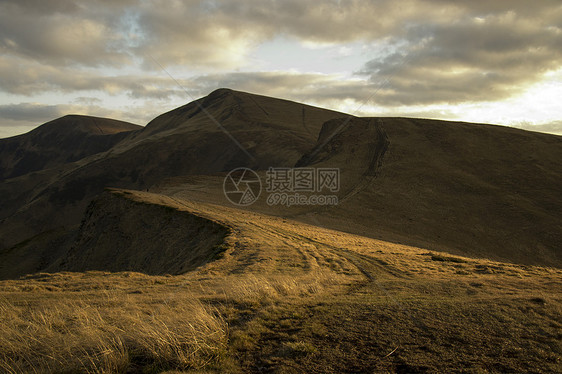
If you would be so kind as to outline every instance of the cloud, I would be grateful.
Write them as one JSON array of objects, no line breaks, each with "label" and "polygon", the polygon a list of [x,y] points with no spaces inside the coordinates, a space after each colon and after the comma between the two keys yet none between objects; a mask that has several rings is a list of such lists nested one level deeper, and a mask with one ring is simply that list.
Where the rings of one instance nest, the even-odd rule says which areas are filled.
[{"label": "cloud", "polygon": [[153,98],[164,99],[181,94],[181,89],[172,79],[160,72],[160,76],[122,74],[116,75],[106,75],[102,72],[71,67],[64,67],[58,68],[19,58],[0,57],[0,88],[6,93],[22,95],[32,95],[47,92],[60,92],[64,93],[86,91],[98,91],[112,95],[126,93],[133,98]]},{"label": "cloud", "polygon": [[562,135],[562,120],[539,124],[535,124],[528,122],[524,122],[512,124],[511,127],[513,127],[527,130],[547,133],[559,135]]},{"label": "cloud", "polygon": [[[246,17],[238,18],[228,10],[227,2],[195,1],[169,1],[156,0],[148,2],[144,2],[134,12],[134,17],[139,33],[137,44],[133,51],[135,55],[144,60],[144,66],[148,68],[154,68],[154,59],[163,66],[178,65],[190,66],[204,70],[211,69],[233,69],[243,64],[247,53],[272,35],[268,30],[269,26],[261,22],[254,22]],[[240,5],[244,8],[245,2]]]},{"label": "cloud", "polygon": [[[81,67],[101,66],[133,66],[140,61],[145,69],[160,70],[158,65],[191,67],[197,72],[215,73],[248,65],[247,54],[260,44],[279,35],[285,35],[305,43],[336,44],[345,49],[345,43],[359,40],[387,44],[389,53],[372,59],[358,72],[358,76],[370,80],[372,90],[385,81],[387,87],[378,94],[380,104],[395,105],[500,100],[519,92],[546,72],[560,65],[562,46],[562,5],[547,1],[534,1],[532,8],[525,0],[510,1],[508,6],[488,1],[454,2],[439,0],[412,0],[398,3],[388,0],[313,1],[307,0],[263,1],[259,0],[223,1],[122,0],[113,2],[101,1],[14,1],[0,2],[0,49],[6,57],[0,63],[0,76],[3,91],[14,93],[33,93],[51,90],[95,89],[107,92],[129,90],[134,97],[166,97],[179,92],[155,92],[166,85],[145,78],[141,84],[125,82],[132,76],[114,77],[98,72],[105,79],[96,81],[96,71],[85,73]],[[17,67],[5,66],[19,59],[25,62]]]},{"label": "cloud", "polygon": [[146,111],[146,108],[132,108],[111,109],[96,105],[75,103],[74,104],[47,105],[39,103],[24,102],[22,103],[0,105],[0,127],[4,128],[4,133],[8,127],[35,127],[54,119],[70,114],[87,115],[117,119],[143,125],[155,116],[159,112],[154,113],[156,108],[148,106],[151,110]]},{"label": "cloud", "polygon": [[0,2],[0,50],[6,54],[27,58],[44,63],[56,65],[66,65],[77,64],[89,66],[109,65],[115,66],[130,62],[130,57],[127,52],[125,35],[119,21],[125,8],[121,8],[116,14],[112,12],[115,8],[107,2],[49,1],[13,1],[8,0]]},{"label": "cloud", "polygon": [[550,14],[535,11],[530,18],[526,13],[513,10],[484,14],[478,17],[469,12],[463,17],[445,24],[434,24],[420,23],[407,26],[404,36],[395,37],[396,53],[369,61],[358,74],[368,76],[372,82],[388,81],[388,87],[379,94],[379,102],[389,105],[404,105],[490,101],[501,100],[523,92],[529,85],[541,79],[545,73],[558,69],[562,59],[562,31],[558,26],[562,21],[562,5],[550,8]]},{"label": "cloud", "polygon": [[[485,35],[490,47],[501,48],[505,46],[526,45],[549,33],[533,33],[532,39],[518,39],[528,30],[545,25],[560,25],[560,6],[550,1],[536,0],[531,8],[527,1],[515,0],[508,4],[479,0],[468,2],[454,2],[439,0],[412,0],[400,2],[385,0],[318,1],[314,0],[243,0],[234,2],[226,0],[156,0],[82,1],[74,0],[38,1],[3,0],[0,4],[0,49],[6,54],[28,58],[45,63],[70,65],[77,64],[88,66],[134,64],[137,59],[143,60],[145,67],[154,66],[153,58],[164,66],[181,65],[202,69],[225,68],[231,69],[248,64],[247,53],[261,43],[280,35],[291,37],[306,43],[342,44],[359,40],[378,41],[389,39],[404,40],[410,45],[419,45],[420,33],[424,37],[437,36],[434,46],[444,41],[443,48],[449,45],[460,47],[456,42],[467,42],[467,32],[479,31],[470,27],[467,21],[483,22],[487,26],[485,31],[475,36],[473,41]],[[509,14],[514,15],[515,24],[508,24],[509,28],[493,30],[493,26],[509,20]],[[467,51],[484,45],[473,42],[466,45]]]},{"label": "cloud", "polygon": [[304,73],[279,71],[272,71],[268,72],[250,72],[218,74],[199,76],[183,83],[197,94],[203,95],[219,87],[227,87],[243,91],[278,97],[290,98],[301,101],[337,99],[342,100],[349,99],[362,100],[368,97],[368,88],[363,81],[344,80],[340,75],[334,74]]},{"label": "cloud", "polygon": [[[28,96],[31,102],[37,94],[73,93],[77,96],[125,96],[135,102],[144,101],[145,109],[133,108],[131,112],[158,114],[156,104],[200,97],[219,87],[225,87],[334,107],[349,103],[358,108],[363,104],[371,104],[383,110],[411,107],[431,107],[501,101],[519,94],[560,66],[562,59],[562,3],[546,0],[489,1],[407,0],[398,2],[391,0],[239,0],[89,0],[0,0],[0,91],[10,95]],[[347,58],[355,49],[349,43],[363,44],[365,48],[360,52],[363,64],[355,64],[355,74],[320,74],[304,71],[261,71],[252,64],[251,53],[261,44],[282,37],[310,49],[332,46]],[[51,111],[75,108],[103,112],[104,103],[85,100],[50,109],[30,106],[28,120],[43,118]],[[7,116],[16,116],[18,109],[23,122],[25,106],[2,109]],[[161,70],[161,66],[171,72],[177,83]],[[127,108],[112,113],[121,116],[130,112]]]},{"label": "cloud", "polygon": [[89,97],[81,96],[74,99],[73,102],[77,104],[88,105],[99,105],[103,103],[103,100],[100,99],[95,97]]},{"label": "cloud", "polygon": [[44,105],[37,103],[21,103],[15,104],[0,105],[0,117],[4,122],[0,124],[0,126],[5,125],[7,120],[19,122],[23,121],[29,124],[33,124],[43,120],[46,118],[56,118],[62,116],[64,112],[64,108],[59,105]]},{"label": "cloud", "polygon": [[359,101],[368,99],[372,87],[361,80],[348,80],[337,74],[304,73],[280,71],[258,72],[236,72],[199,75],[189,78],[171,78],[160,70],[151,75],[145,74],[105,76],[95,72],[72,68],[63,68],[59,69],[19,59],[0,58],[0,85],[4,92],[22,95],[31,95],[51,91],[71,93],[99,91],[109,95],[125,94],[134,99],[150,99],[167,100],[173,98],[191,99],[206,95],[217,88],[224,87],[268,95],[307,101],[337,100],[353,99]]}]

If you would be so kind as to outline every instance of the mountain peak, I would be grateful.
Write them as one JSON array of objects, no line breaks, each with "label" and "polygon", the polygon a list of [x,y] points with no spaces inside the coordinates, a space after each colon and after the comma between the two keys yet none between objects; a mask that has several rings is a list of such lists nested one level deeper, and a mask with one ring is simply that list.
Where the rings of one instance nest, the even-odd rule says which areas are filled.
[{"label": "mountain peak", "polygon": [[213,91],[205,97],[202,100],[201,104],[206,107],[218,101],[222,102],[229,98],[229,97],[236,96],[235,93],[239,93],[238,92],[227,88],[220,88]]},{"label": "mountain peak", "polygon": [[30,134],[41,134],[55,132],[60,133],[60,135],[71,133],[85,133],[95,135],[105,135],[138,130],[141,126],[126,122],[112,119],[85,115],[69,114],[50,121],[38,127],[30,132]]},{"label": "mountain peak", "polygon": [[217,128],[217,123],[223,125],[236,123],[236,128],[228,127],[229,131],[243,130],[247,127],[257,126],[268,126],[272,128],[290,128],[294,131],[304,132],[303,137],[312,136],[315,141],[323,123],[332,118],[345,116],[344,114],[299,103],[293,101],[225,88],[218,88],[206,96],[163,114],[150,121],[143,131],[141,137],[144,138],[152,136],[158,133],[169,135],[173,132],[198,131],[202,129]]},{"label": "mountain peak", "polygon": [[220,96],[228,94],[235,94],[233,93],[237,92],[229,88],[218,88],[210,93],[208,96],[208,97],[213,96]]}]

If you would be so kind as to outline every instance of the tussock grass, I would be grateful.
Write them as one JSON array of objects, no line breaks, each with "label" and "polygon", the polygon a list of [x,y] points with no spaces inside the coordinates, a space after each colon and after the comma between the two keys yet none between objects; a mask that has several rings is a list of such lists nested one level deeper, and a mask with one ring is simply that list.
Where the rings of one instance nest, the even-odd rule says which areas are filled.
[{"label": "tussock grass", "polygon": [[[88,274],[65,274],[63,292],[51,292],[40,286],[48,279],[50,284],[60,280],[61,274],[47,275],[33,279],[10,282],[11,286],[4,290],[6,297],[0,299],[0,372],[15,373],[29,372],[42,373],[62,372],[121,373],[142,370],[152,372],[171,370],[204,369],[217,364],[228,354],[229,330],[227,320],[219,310],[223,304],[241,303],[258,309],[288,298],[319,295],[331,287],[341,285],[342,279],[330,270],[297,277],[283,274],[266,276],[254,274],[230,277],[196,288],[192,282],[185,283],[172,276],[170,285],[164,284],[144,292],[136,292],[144,281],[148,286],[156,282],[151,278],[140,277],[126,288],[127,273],[117,274],[94,273]],[[92,287],[92,283],[107,281],[124,289],[111,291]],[[210,306],[209,301],[220,304],[216,307]],[[84,284],[86,277],[90,284],[88,288]]]},{"label": "tussock grass", "polygon": [[158,369],[174,369],[201,368],[222,355],[226,347],[228,331],[227,325],[218,311],[196,300],[180,299],[155,304],[147,300],[135,300],[131,298],[100,300],[96,298],[92,300],[83,297],[74,301],[50,299],[37,303],[29,302],[21,304],[4,300],[0,301],[0,324],[2,328],[0,335],[0,371],[10,373],[33,372],[39,373],[48,372],[124,373],[138,367]]},{"label": "tussock grass", "polygon": [[443,255],[444,254],[433,253],[429,252],[431,253],[428,253],[432,261],[448,262],[461,263],[467,263],[467,260],[464,259],[459,257]]},{"label": "tussock grass", "polygon": [[324,292],[332,287],[337,287],[349,280],[342,275],[328,271],[324,271],[299,276],[283,275],[269,276],[269,277],[252,274],[248,274],[230,284],[224,295],[228,299],[239,301],[262,304],[266,304],[290,297],[302,297],[313,296]]}]

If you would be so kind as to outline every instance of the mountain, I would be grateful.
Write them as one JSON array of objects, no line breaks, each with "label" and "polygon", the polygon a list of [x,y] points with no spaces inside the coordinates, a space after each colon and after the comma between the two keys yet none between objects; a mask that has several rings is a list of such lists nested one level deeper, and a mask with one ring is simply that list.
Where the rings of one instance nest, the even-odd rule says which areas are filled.
[{"label": "mountain", "polygon": [[103,118],[78,115],[67,115],[44,124],[26,134],[0,140],[0,180],[12,178],[35,171],[51,168],[79,160],[94,154],[106,151],[114,146],[125,137],[129,132],[138,130],[143,127],[126,122]]},{"label": "mountain", "polygon": [[[43,242],[42,232],[57,232],[47,245],[39,244],[45,254],[38,257],[50,257],[55,248],[66,247],[76,231],[89,202],[106,187],[146,189],[170,178],[186,175],[209,174],[227,171],[235,167],[244,166],[258,169],[273,166],[291,166],[309,149],[315,144],[317,133],[324,122],[344,114],[298,103],[225,89],[219,89],[206,97],[157,117],[140,130],[128,133],[119,143],[105,152],[95,154],[72,163],[6,180],[0,187],[1,218],[0,248],[13,254],[12,248],[19,245],[28,248],[35,248],[37,238]],[[23,272],[33,271],[26,268]]]},{"label": "mountain", "polygon": [[[150,185],[164,176],[171,176],[200,173],[205,174],[229,170],[233,167],[244,165],[258,169],[279,165],[293,165],[315,143],[317,135],[325,121],[345,115],[344,114],[289,101],[225,89],[218,89],[207,96],[157,117],[149,123],[143,130],[123,143],[116,151],[126,158],[136,158],[142,155],[136,154],[139,147],[151,149],[144,161],[145,168],[142,174]],[[164,164],[160,163],[151,170],[155,160],[167,160]],[[162,172],[162,168],[168,169]]]},{"label": "mountain", "polygon": [[[78,160],[53,161],[54,166],[6,179],[0,188],[1,204],[0,256],[17,265],[10,268],[10,276],[38,271],[56,263],[73,248],[85,212],[91,201],[107,187],[147,190],[176,198],[185,198],[229,206],[223,191],[225,174],[236,167],[248,167],[256,170],[264,183],[268,167],[324,167],[340,169],[339,203],[334,206],[271,206],[265,203],[266,192],[259,201],[245,209],[285,217],[369,237],[454,253],[528,264],[562,266],[559,246],[562,179],[562,137],[490,125],[403,118],[361,118],[285,100],[220,88],[205,97],[157,117],[141,129],[98,136],[93,125],[55,135],[62,140],[67,133],[88,133],[87,138],[116,137],[112,146],[93,148],[82,155],[76,151],[69,152]],[[51,122],[33,131],[41,133],[54,126]],[[72,124],[72,117],[58,120]],[[22,256],[36,260],[17,261]],[[14,151],[5,158],[15,157]]]},{"label": "mountain", "polygon": [[274,372],[297,373],[320,372],[349,373],[441,373],[474,372],[511,373],[558,373],[562,352],[560,348],[562,269],[504,263],[447,254],[336,231],[284,218],[229,207],[133,190],[110,190],[98,196],[88,209],[67,259],[44,272],[0,282],[1,305],[0,366],[8,372],[186,372],[233,373]]},{"label": "mountain", "polygon": [[[561,214],[562,210],[562,137],[492,125],[405,118],[364,118],[348,117],[327,121],[320,132],[316,145],[297,162],[298,167],[335,168],[340,170],[340,186],[337,205],[317,206],[269,206],[264,198],[245,209],[292,218],[303,222],[388,241],[459,254],[519,263],[562,267],[562,255],[559,245],[562,240]],[[160,185],[155,191],[172,196],[225,204],[225,199],[221,193],[223,176],[199,176],[179,178]],[[263,171],[260,176],[263,183],[268,177]]]},{"label": "mountain", "polygon": [[528,264],[562,266],[562,253],[559,246],[562,241],[562,219],[562,137],[490,125],[402,118],[377,118],[356,120],[327,142],[319,140],[321,147],[312,151],[313,156],[305,155],[301,161],[302,166],[341,167],[343,188],[338,205],[313,215],[315,221],[326,226],[363,235],[379,237],[391,241],[460,254]]}]

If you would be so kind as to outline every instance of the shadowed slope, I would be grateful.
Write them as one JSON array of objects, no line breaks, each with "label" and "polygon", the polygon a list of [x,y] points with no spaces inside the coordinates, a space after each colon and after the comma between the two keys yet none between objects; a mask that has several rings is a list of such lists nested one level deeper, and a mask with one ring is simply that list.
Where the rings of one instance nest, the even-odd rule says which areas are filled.
[{"label": "shadowed slope", "polygon": [[[43,232],[62,227],[64,231],[75,230],[90,200],[106,187],[145,189],[170,177],[197,174],[211,174],[242,166],[258,167],[281,166],[291,166],[309,149],[313,146],[322,123],[343,114],[297,103],[224,89],[220,89],[204,98],[160,116],[152,121],[142,130],[131,134],[116,146],[107,151],[55,169],[44,171],[33,176],[27,175],[11,179],[10,183],[0,186],[2,230],[0,234],[0,248],[9,249]],[[251,154],[251,158],[217,125],[217,121]]]},{"label": "shadowed slope", "polygon": [[[343,118],[328,121],[321,132],[316,146],[299,160],[297,166],[340,168],[339,204],[335,206],[270,206],[266,204],[267,193],[262,194],[259,201],[246,209],[298,219],[309,223],[394,242],[506,261],[562,267],[560,248],[562,212],[562,137],[497,126],[405,118]],[[229,205],[222,193],[222,177],[199,176],[173,180],[159,188],[162,193]],[[266,174],[261,172],[262,181],[266,180]]]},{"label": "shadowed slope", "polygon": [[[6,251],[0,264],[0,278],[14,278],[23,274],[30,274],[42,271],[86,271],[90,270],[113,271],[134,271],[152,275],[163,274],[181,274],[194,269],[218,257],[224,249],[224,240],[230,233],[230,228],[211,219],[186,211],[178,211],[174,201],[164,196],[152,195],[139,195],[126,191],[105,191],[93,200],[88,208],[77,233],[68,249],[60,242],[47,246],[49,236],[56,237],[56,233],[49,232],[31,240],[18,250]],[[44,245],[36,245],[37,241]]]},{"label": "shadowed slope", "polygon": [[[219,89],[205,97],[161,115],[154,119],[142,130],[114,150],[126,158],[131,154],[142,157],[138,148],[151,149],[150,156],[161,161],[167,161],[159,168],[167,168],[170,176],[198,173],[207,174],[243,165],[255,168],[267,168],[272,165],[291,166],[314,145],[318,134],[324,122],[344,115],[337,112],[289,101],[225,89]],[[148,176],[152,163],[150,159],[145,158],[149,170],[141,173]],[[167,165],[168,161],[174,163],[173,168]],[[181,153],[183,160],[175,160]],[[155,178],[149,177],[151,183]]]},{"label": "shadowed slope", "polygon": [[110,119],[76,115],[67,115],[44,124],[26,134],[0,140],[0,180],[20,176],[31,172],[54,167],[67,163],[76,161],[91,155],[106,151],[125,138],[129,132],[141,129],[141,126],[121,121]]},{"label": "shadowed slope", "polygon": [[229,228],[215,222],[187,212],[181,212],[165,204],[166,200],[163,196],[159,201],[135,198],[131,193],[115,191],[104,193],[93,201],[88,210],[77,237],[68,254],[63,257],[60,265],[50,266],[47,270],[61,270],[80,271],[93,270],[116,271],[134,271],[149,274],[181,274],[191,270],[219,256],[224,239],[229,233]]},{"label": "shadowed slope", "polygon": [[[306,165],[320,167],[339,167],[342,171],[342,189],[339,206],[316,213],[312,222],[319,222],[338,229],[399,242],[459,253],[523,263],[561,266],[562,220],[562,137],[496,126],[414,119],[384,118],[358,123],[357,119],[318,150],[311,152],[316,156],[310,161],[306,155],[302,160]],[[375,158],[377,165],[371,165],[358,155],[361,149],[385,156]],[[389,144],[377,143],[376,126],[384,132]],[[319,139],[320,146],[326,140]]]}]

